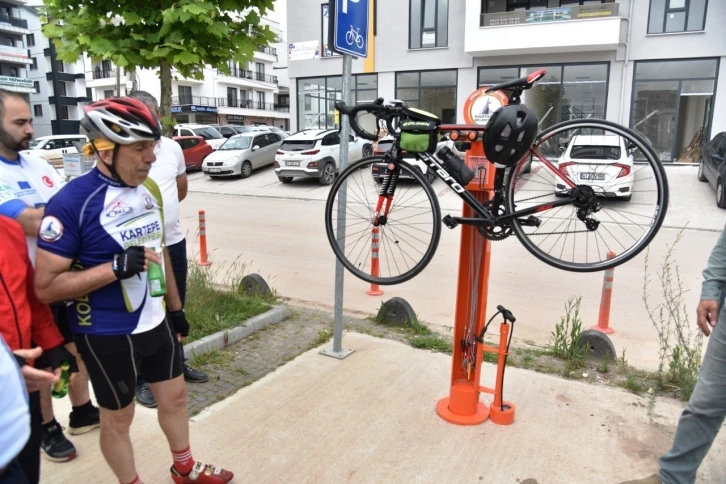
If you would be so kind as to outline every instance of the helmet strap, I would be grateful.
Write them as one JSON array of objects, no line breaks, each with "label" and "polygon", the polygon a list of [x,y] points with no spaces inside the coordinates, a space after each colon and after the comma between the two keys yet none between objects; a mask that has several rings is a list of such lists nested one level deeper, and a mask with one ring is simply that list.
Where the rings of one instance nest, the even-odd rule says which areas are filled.
[{"label": "helmet strap", "polygon": [[123,181],[116,170],[116,166],[117,156],[120,148],[120,144],[115,144],[113,151],[112,160],[111,164],[106,163],[101,157],[98,150],[95,145],[93,141],[91,141],[92,147],[96,154],[98,160],[102,162],[106,167],[109,171],[113,180],[120,182],[128,186],[130,186]]}]

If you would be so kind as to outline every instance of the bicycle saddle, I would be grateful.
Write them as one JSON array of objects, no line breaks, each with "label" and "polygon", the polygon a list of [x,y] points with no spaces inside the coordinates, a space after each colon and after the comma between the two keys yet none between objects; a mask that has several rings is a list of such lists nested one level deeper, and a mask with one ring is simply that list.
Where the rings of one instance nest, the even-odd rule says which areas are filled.
[{"label": "bicycle saddle", "polygon": [[534,72],[525,77],[490,86],[485,92],[487,93],[499,90],[515,88],[526,89],[530,89],[534,83],[546,75],[546,69],[541,69]]}]

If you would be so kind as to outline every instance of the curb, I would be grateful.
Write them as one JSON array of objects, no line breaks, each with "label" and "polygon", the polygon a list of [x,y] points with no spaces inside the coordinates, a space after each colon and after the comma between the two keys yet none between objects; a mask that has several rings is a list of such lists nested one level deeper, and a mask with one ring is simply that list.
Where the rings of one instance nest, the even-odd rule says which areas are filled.
[{"label": "curb", "polygon": [[245,338],[255,332],[272,324],[276,324],[293,315],[288,307],[283,305],[279,305],[274,307],[266,312],[245,321],[242,326],[238,326],[228,330],[220,331],[204,337],[191,343],[184,345],[185,353],[192,355],[204,354],[216,350],[220,350]]}]

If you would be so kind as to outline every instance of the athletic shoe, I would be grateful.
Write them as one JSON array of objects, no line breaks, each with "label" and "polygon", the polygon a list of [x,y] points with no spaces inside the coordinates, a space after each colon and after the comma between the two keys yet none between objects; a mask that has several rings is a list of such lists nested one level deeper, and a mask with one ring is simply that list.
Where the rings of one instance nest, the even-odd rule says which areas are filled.
[{"label": "athletic shoe", "polygon": [[41,444],[41,448],[48,459],[54,462],[65,462],[74,459],[77,455],[74,445],[66,438],[60,425],[56,423],[48,429],[42,431]]},{"label": "athletic shoe", "polygon": [[150,388],[148,383],[144,382],[143,384],[137,385],[136,390],[136,398],[137,402],[146,407],[151,408],[155,408],[158,404],[153,393]]},{"label": "athletic shoe", "polygon": [[184,362],[184,377],[185,381],[193,383],[202,383],[210,380],[207,374],[188,365]]},{"label": "athletic shoe", "polygon": [[210,465],[197,461],[188,475],[183,476],[172,466],[170,470],[173,481],[177,484],[224,484],[233,479],[234,475],[232,472]]},{"label": "athletic shoe", "polygon": [[100,416],[99,409],[94,406],[92,412],[84,418],[79,418],[73,410],[69,416],[69,425],[68,432],[72,435],[79,435],[90,431],[96,428],[100,427]]}]

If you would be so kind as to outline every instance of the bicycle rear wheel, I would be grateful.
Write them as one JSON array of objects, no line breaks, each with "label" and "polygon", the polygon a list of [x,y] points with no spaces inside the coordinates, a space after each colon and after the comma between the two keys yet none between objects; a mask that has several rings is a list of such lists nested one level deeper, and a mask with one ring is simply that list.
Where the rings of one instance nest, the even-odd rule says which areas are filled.
[{"label": "bicycle rear wheel", "polygon": [[[359,161],[346,168],[332,185],[326,206],[325,219],[327,236],[335,255],[350,272],[358,278],[370,283],[382,285],[392,285],[407,281],[422,271],[431,260],[439,243],[441,228],[441,216],[438,201],[432,188],[418,169],[405,162],[387,163],[383,156],[373,156]],[[339,234],[344,236],[344,243],[338,243]],[[341,219],[341,214],[345,214],[345,224]],[[338,207],[342,199],[343,209]],[[377,236],[380,242],[373,242]]]},{"label": "bicycle rear wheel", "polygon": [[[523,223],[524,216],[511,222],[514,232],[521,242],[533,255],[551,266],[574,272],[592,272],[612,268],[633,258],[649,244],[662,225],[668,205],[668,185],[664,168],[652,147],[637,133],[616,123],[594,119],[578,119],[557,124],[539,134],[528,156],[511,169],[505,186],[507,214],[537,207],[535,216],[540,226]],[[569,197],[570,204],[551,205]]]}]

